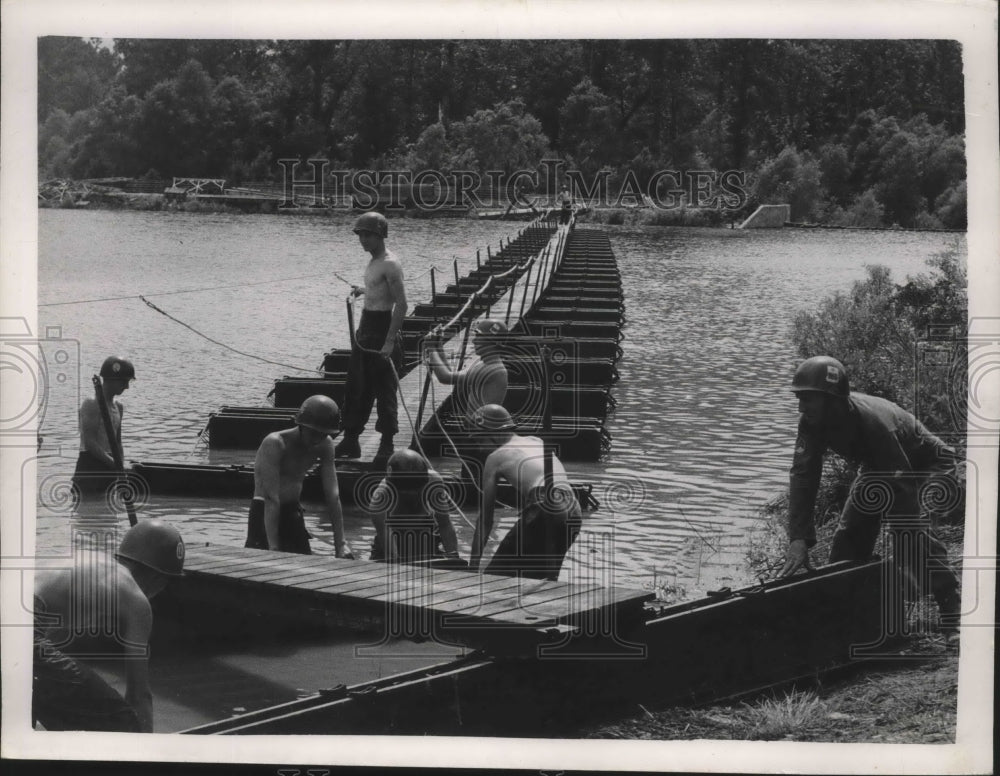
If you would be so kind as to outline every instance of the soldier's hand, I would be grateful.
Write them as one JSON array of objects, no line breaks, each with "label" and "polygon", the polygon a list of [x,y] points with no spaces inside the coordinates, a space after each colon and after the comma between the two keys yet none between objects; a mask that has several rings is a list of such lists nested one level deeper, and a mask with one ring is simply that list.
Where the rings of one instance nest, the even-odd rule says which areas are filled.
[{"label": "soldier's hand", "polygon": [[353,290],[351,292],[354,297],[358,297],[364,294],[364,288],[357,285],[352,285],[351,289]]},{"label": "soldier's hand", "polygon": [[809,558],[807,545],[805,541],[800,539],[791,541],[786,552],[784,564],[778,575],[780,577],[785,577],[794,573],[801,568],[811,571],[812,567]]},{"label": "soldier's hand", "polygon": [[380,350],[381,355],[387,359],[391,359],[394,349],[394,343],[388,341]]}]

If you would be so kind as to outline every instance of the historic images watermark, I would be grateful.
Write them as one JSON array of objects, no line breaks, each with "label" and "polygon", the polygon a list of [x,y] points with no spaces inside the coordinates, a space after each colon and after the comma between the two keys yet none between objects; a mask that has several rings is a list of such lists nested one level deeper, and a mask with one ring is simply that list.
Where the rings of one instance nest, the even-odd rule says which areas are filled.
[{"label": "historic images watermark", "polygon": [[472,170],[354,170],[330,169],[329,159],[281,159],[283,199],[279,207],[294,207],[298,197],[336,209],[357,209],[402,210],[409,207],[428,212],[457,207],[486,208],[491,204],[483,199],[484,192],[521,208],[532,208],[553,198],[567,195],[573,201],[599,207],[629,207],[646,206],[661,210],[688,208],[720,210],[739,210],[748,200],[746,172],[735,170],[659,170],[648,173],[638,173],[630,169],[617,176],[610,168],[588,175],[579,170],[567,169],[557,160],[543,160],[536,170],[523,169],[510,172],[494,170],[482,174]]}]

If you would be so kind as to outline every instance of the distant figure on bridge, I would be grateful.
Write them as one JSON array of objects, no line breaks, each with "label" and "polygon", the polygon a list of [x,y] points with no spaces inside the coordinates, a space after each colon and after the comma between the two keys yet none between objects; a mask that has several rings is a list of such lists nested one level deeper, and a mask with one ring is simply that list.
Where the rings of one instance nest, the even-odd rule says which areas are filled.
[{"label": "distant figure on bridge", "polygon": [[560,206],[560,224],[568,224],[571,216],[573,203],[572,196],[567,186],[564,185],[561,190],[558,199]]},{"label": "distant figure on bridge", "polygon": [[[922,505],[921,490],[936,481],[944,494],[959,487],[954,476],[955,452],[924,427],[918,419],[888,400],[851,391],[844,364],[828,356],[816,356],[801,363],[794,375],[791,388],[798,398],[800,417],[790,480],[789,545],[781,576],[790,575],[800,568],[810,568],[808,549],[816,543],[813,512],[821,477],[824,453],[829,449],[862,467],[853,484],[832,543],[829,561],[869,561],[883,518],[898,531],[910,534],[914,547],[894,547],[894,560],[900,571],[914,583],[919,595],[932,592],[938,604],[943,632],[956,636],[960,604],[958,577],[948,564],[947,549],[934,535],[929,517]],[[915,558],[909,554],[918,548]]]},{"label": "distant figure on bridge", "polygon": [[104,360],[99,373],[102,380],[101,390],[107,405],[115,439],[108,438],[100,406],[95,396],[84,399],[79,409],[80,447],[72,482],[73,492],[78,514],[88,517],[114,517],[113,494],[119,476],[114,457],[113,446],[121,450],[124,406],[118,399],[129,387],[136,375],[133,363],[127,359],[111,356]]},{"label": "distant figure on bridge", "polygon": [[402,347],[400,333],[407,309],[402,266],[397,256],[386,249],[385,242],[388,232],[388,221],[378,212],[363,213],[356,221],[353,232],[359,236],[362,248],[371,255],[364,277],[364,289],[354,285],[354,297],[365,295],[364,304],[349,362],[343,411],[344,439],[336,446],[336,458],[359,458],[361,454],[359,437],[368,421],[374,404],[377,410],[376,430],[382,435],[375,459],[376,465],[384,466],[394,449],[393,439],[398,430],[397,375],[402,366]]},{"label": "distant figure on bridge", "polygon": [[[40,722],[47,731],[70,731],[153,732],[153,704],[148,672],[148,648],[154,617],[149,601],[167,585],[170,579],[181,576],[185,557],[184,543],[176,528],[158,520],[144,520],[124,534],[114,560],[106,556],[87,553],[76,555],[73,567],[40,571],[35,579],[34,612],[32,723]],[[97,635],[114,642],[103,646],[121,654],[125,672],[125,694],[124,698],[92,669],[74,659],[74,639]]]},{"label": "distant figure on bridge", "polygon": [[371,559],[393,562],[409,562],[445,557],[458,561],[457,538],[449,516],[447,488],[440,475],[430,467],[422,455],[413,450],[407,449],[394,452],[387,464],[387,475],[376,488],[369,506],[376,532]]},{"label": "distant figure on bridge", "polygon": [[552,461],[552,488],[547,492],[545,480],[545,452],[542,439],[514,434],[515,425],[508,411],[497,404],[487,404],[471,415],[470,425],[484,451],[488,451],[482,478],[482,506],[472,542],[470,567],[478,570],[484,549],[493,528],[497,488],[501,479],[506,479],[515,489],[521,511],[520,519],[502,540],[484,573],[556,580],[567,551],[578,535],[582,522],[582,513],[562,463],[554,455]]},{"label": "distant figure on bridge", "polygon": [[342,509],[335,466],[333,438],[339,434],[339,411],[335,402],[326,396],[314,395],[304,401],[295,417],[296,427],[269,434],[261,443],[254,461],[254,494],[249,513],[246,547],[304,554],[311,554],[310,537],[305,526],[300,500],[304,476],[318,461],[325,506],[333,529],[336,557],[354,559],[345,541]]}]

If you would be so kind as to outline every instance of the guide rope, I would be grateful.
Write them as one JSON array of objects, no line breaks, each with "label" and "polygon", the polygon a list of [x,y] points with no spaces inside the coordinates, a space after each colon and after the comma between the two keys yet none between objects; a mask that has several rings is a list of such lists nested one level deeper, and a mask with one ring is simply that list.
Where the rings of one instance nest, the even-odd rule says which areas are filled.
[{"label": "guide rope", "polygon": [[164,310],[151,302],[143,296],[138,296],[142,301],[152,309],[210,342],[239,355],[269,364],[299,371],[317,374],[323,374],[321,369],[302,367],[272,360],[239,350],[212,338],[168,313]]},{"label": "guide rope", "polygon": [[[315,274],[230,285],[206,287],[159,292],[145,295],[147,297],[155,297],[167,295],[173,295],[215,290],[222,290],[272,284],[296,280],[308,279],[327,276],[327,272]],[[144,299],[143,295],[131,295],[79,300],[39,304],[38,307],[50,307],[134,299]]]}]

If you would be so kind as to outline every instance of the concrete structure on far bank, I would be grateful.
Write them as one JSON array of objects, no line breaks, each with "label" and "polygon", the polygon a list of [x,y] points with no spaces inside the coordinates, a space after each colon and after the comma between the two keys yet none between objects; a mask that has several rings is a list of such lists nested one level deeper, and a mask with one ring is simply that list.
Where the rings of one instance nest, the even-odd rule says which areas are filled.
[{"label": "concrete structure on far bank", "polygon": [[790,221],[790,204],[769,204],[759,206],[756,211],[737,228],[743,229],[752,228],[780,228]]}]

